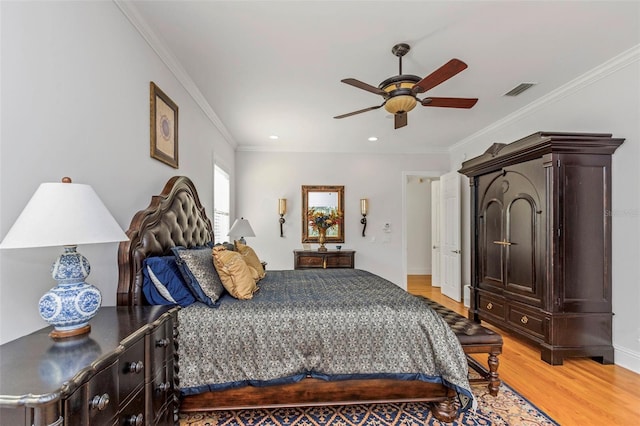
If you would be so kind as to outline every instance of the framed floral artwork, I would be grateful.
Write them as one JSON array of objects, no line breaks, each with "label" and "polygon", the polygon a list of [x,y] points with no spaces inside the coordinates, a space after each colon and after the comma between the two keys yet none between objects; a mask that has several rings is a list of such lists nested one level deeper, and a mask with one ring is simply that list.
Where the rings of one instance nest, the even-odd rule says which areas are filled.
[{"label": "framed floral artwork", "polygon": [[150,82],[150,156],[176,169],[179,167],[178,158],[178,107],[154,82]]},{"label": "framed floral artwork", "polygon": [[329,243],[344,243],[344,186],[318,186],[302,185],[302,243],[320,243],[322,247],[324,242]]}]

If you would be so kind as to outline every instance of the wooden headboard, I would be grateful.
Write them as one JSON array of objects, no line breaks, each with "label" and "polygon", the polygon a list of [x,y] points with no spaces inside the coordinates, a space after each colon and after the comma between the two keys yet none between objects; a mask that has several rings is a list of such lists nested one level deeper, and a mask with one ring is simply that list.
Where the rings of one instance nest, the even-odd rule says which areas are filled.
[{"label": "wooden headboard", "polygon": [[184,176],[175,176],[169,180],[160,194],[152,197],[149,206],[135,214],[126,233],[130,239],[120,243],[118,253],[119,276],[117,294],[117,305],[122,306],[140,305],[146,303],[142,291],[142,263],[146,257],[154,256],[171,255],[171,248],[177,246],[191,247],[204,245],[213,241],[213,231],[211,222],[207,216],[192,181]]}]

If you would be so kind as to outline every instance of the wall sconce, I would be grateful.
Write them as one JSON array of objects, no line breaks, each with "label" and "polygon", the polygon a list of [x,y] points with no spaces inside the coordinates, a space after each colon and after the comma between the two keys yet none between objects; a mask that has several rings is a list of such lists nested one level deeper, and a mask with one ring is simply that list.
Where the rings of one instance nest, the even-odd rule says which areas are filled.
[{"label": "wall sconce", "polygon": [[280,216],[279,222],[280,224],[280,237],[283,237],[283,225],[285,222],[284,216],[286,213],[286,199],[280,197],[279,202],[278,212]]},{"label": "wall sconce", "polygon": [[361,220],[361,224],[363,225],[362,236],[363,237],[365,237],[365,232],[367,223],[366,216],[368,212],[368,199],[361,199],[360,201],[361,213],[363,217]]}]

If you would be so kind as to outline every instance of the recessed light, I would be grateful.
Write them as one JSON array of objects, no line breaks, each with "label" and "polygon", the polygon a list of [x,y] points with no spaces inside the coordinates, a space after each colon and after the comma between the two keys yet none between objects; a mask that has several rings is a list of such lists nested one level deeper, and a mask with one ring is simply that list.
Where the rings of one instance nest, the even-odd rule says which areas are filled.
[{"label": "recessed light", "polygon": [[378,140],[378,138],[374,136],[372,136],[368,138],[368,141],[374,142]]},{"label": "recessed light", "polygon": [[271,135],[270,134],[269,139],[274,140],[276,140],[280,138],[276,135]]}]

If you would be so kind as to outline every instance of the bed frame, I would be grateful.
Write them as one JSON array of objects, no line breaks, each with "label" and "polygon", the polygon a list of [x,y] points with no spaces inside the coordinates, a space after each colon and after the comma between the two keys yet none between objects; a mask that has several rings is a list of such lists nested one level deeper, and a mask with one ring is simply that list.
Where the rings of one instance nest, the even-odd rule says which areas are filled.
[{"label": "bed frame", "polygon": [[[336,381],[332,382],[310,378],[306,378],[297,383],[264,387],[245,387],[184,397],[181,402],[180,411],[206,411],[236,408],[259,408],[289,406],[329,405],[384,402],[428,401],[434,417],[443,422],[452,422],[456,417],[456,392],[442,385],[427,382],[384,379]],[[178,245],[187,247],[200,246],[213,240],[213,230],[193,184],[188,177],[176,176],[169,180],[161,194],[152,197],[151,202],[147,208],[135,214],[127,233],[130,239],[120,244],[118,253],[119,275],[117,294],[117,304],[123,306],[146,304],[142,291],[142,262],[146,257],[171,254],[171,248]]]}]

